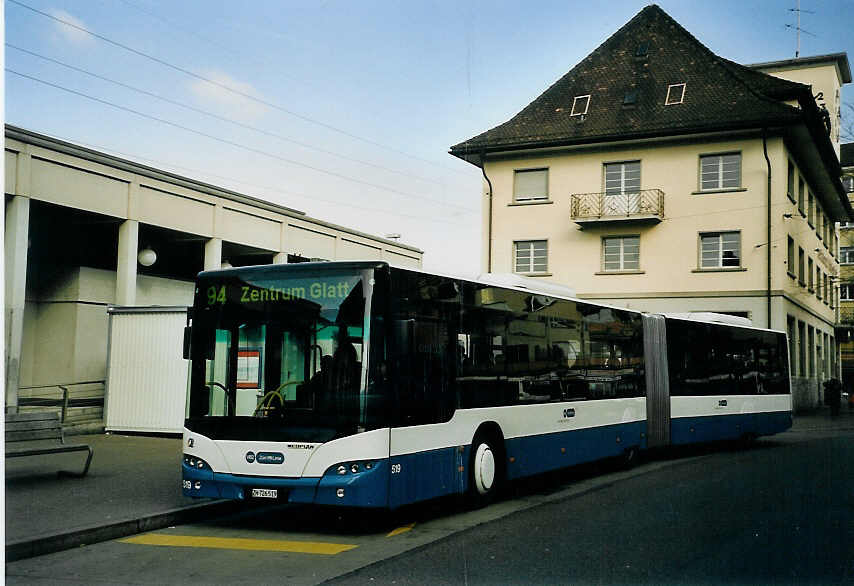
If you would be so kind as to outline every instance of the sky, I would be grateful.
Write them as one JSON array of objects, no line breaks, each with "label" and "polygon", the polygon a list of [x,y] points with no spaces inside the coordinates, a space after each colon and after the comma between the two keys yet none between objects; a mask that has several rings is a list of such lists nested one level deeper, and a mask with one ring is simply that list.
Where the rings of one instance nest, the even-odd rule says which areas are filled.
[{"label": "sky", "polygon": [[[5,122],[302,211],[315,218],[379,236],[400,234],[400,242],[423,249],[425,269],[447,273],[476,275],[480,270],[482,177],[479,169],[448,154],[450,147],[508,120],[591,52],[646,5],[645,1],[611,0],[604,11],[600,2],[513,0],[298,1],[139,0],[5,0]],[[714,53],[743,64],[793,58],[797,49],[795,0],[675,0],[658,4]],[[854,0],[801,0],[800,56],[847,52],[854,62]],[[854,117],[854,86],[843,88],[843,125]]]}]

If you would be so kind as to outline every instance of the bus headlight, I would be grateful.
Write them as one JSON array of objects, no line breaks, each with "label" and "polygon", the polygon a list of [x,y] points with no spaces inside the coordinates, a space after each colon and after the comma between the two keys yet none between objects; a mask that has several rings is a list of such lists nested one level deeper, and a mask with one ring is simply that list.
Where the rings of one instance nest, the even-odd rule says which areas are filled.
[{"label": "bus headlight", "polygon": [[210,466],[206,462],[200,458],[186,454],[183,454],[183,460],[184,464],[193,469],[202,470],[211,470]]},{"label": "bus headlight", "polygon": [[327,474],[332,474],[334,469],[335,474],[343,476],[349,474],[358,474],[372,470],[375,466],[376,462],[372,461],[368,461],[364,462],[347,462],[338,464],[333,466],[327,470]]}]

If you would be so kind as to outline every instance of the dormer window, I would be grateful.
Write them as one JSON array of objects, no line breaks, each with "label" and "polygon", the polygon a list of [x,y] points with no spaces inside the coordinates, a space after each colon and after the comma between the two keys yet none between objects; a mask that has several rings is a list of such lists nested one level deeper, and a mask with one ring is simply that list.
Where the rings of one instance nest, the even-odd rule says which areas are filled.
[{"label": "dormer window", "polygon": [[686,83],[681,83],[679,84],[669,84],[666,98],[665,105],[674,105],[683,103]]},{"label": "dormer window", "polygon": [[587,114],[590,99],[590,95],[585,95],[581,96],[577,96],[574,98],[571,116],[578,116]]},{"label": "dormer window", "polygon": [[632,90],[627,92],[624,96],[623,102],[623,106],[632,106],[636,105],[638,97],[638,90]]}]

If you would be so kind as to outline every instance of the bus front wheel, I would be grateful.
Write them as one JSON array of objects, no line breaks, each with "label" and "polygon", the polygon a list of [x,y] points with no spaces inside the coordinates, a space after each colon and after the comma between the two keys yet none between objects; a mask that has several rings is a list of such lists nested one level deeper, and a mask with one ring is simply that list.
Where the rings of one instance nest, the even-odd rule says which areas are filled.
[{"label": "bus front wheel", "polygon": [[469,469],[469,493],[471,501],[474,506],[483,506],[493,501],[500,490],[504,475],[502,443],[490,434],[477,434],[473,441]]}]

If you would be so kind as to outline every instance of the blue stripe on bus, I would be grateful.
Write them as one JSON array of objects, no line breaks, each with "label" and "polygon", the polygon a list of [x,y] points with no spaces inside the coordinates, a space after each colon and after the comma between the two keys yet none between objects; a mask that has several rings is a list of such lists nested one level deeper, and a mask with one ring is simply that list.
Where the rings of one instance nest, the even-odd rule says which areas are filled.
[{"label": "blue stripe on bus", "polygon": [[[620,455],[629,447],[645,448],[645,420],[629,423],[510,439],[505,442],[508,479],[520,478],[596,460]],[[465,493],[468,489],[469,477],[468,471],[471,446],[467,445],[391,457],[391,466],[400,465],[400,472],[390,475],[389,506],[394,509],[405,504],[453,494]]]},{"label": "blue stripe on bus", "polygon": [[646,421],[634,422],[511,439],[506,441],[507,457],[507,475],[509,479],[520,478],[592,461],[621,455],[627,448],[634,447],[641,449],[646,447],[645,439]]},{"label": "blue stripe on bus", "polygon": [[470,445],[460,447],[452,447],[394,456],[390,458],[389,497],[389,507],[393,509],[409,503],[418,502],[452,494],[459,494],[465,492]]},{"label": "blue stripe on bus", "polygon": [[671,444],[677,445],[733,439],[737,439],[747,434],[758,436],[780,433],[790,428],[792,424],[792,416],[790,412],[780,412],[756,413],[674,418],[671,421]]}]

